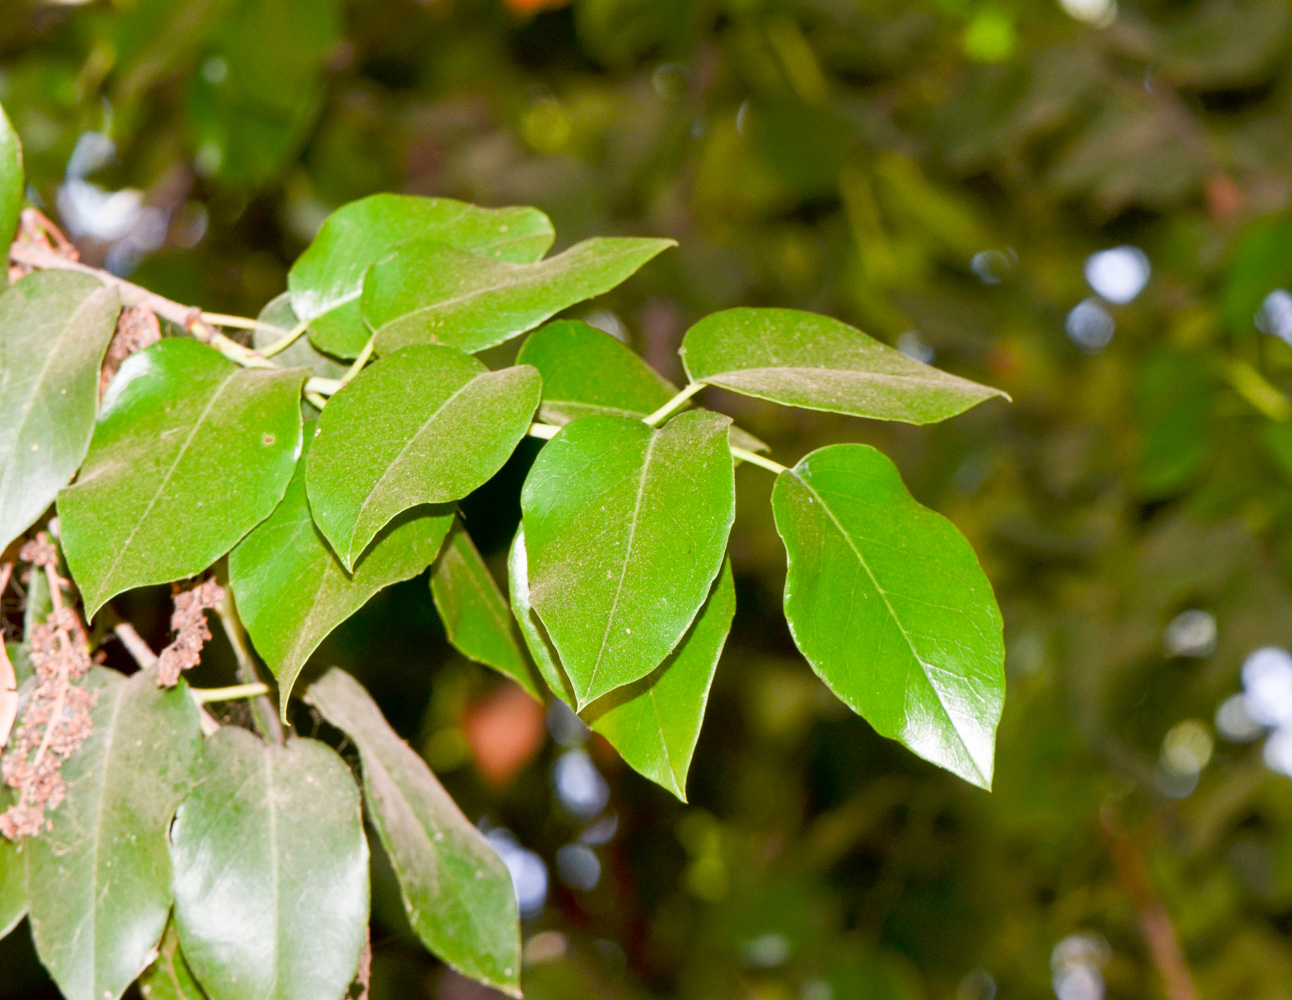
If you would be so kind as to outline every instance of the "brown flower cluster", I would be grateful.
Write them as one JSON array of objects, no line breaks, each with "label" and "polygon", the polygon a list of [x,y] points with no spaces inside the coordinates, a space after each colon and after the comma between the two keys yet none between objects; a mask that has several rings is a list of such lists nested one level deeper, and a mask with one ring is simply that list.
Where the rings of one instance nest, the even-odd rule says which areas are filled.
[{"label": "brown flower cluster", "polygon": [[205,619],[205,611],[217,607],[223,598],[224,592],[214,579],[209,579],[187,590],[175,593],[171,627],[176,633],[174,640],[160,653],[158,664],[158,682],[160,686],[170,687],[176,684],[182,671],[198,665],[203,644],[212,637]]},{"label": "brown flower cluster", "polygon": [[114,335],[108,347],[101,369],[99,391],[102,397],[122,363],[132,354],[147,347],[161,339],[161,329],[156,315],[151,310],[127,307],[120,314]]},{"label": "brown flower cluster", "polygon": [[[66,237],[56,225],[37,209],[28,206],[21,211],[17,239],[41,247],[69,260],[78,261],[80,257],[79,251]],[[19,264],[9,264],[9,280],[12,284],[32,271],[31,267]]]}]

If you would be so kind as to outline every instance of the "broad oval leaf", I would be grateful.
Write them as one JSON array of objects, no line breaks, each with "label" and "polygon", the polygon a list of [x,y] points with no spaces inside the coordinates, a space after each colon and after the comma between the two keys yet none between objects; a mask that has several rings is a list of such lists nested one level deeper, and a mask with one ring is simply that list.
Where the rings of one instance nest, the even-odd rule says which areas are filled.
[{"label": "broad oval leaf", "polygon": [[307,698],[331,724],[344,731],[359,749],[368,814],[394,867],[409,922],[425,947],[464,975],[519,998],[520,946],[518,910],[511,878],[499,856],[444,790],[422,759],[394,732],[366,691],[349,675],[335,667],[308,688]]},{"label": "broad oval leaf", "polygon": [[403,243],[414,240],[431,240],[494,259],[521,264],[539,261],[551,245],[555,234],[549,218],[537,209],[525,207],[486,209],[451,199],[389,194],[378,194],[349,203],[334,211],[287,275],[291,302],[297,316],[310,321],[310,338],[322,349],[342,357],[356,357],[371,334],[360,314],[359,299],[366,270]]},{"label": "broad oval leaf", "polygon": [[166,339],[127,359],[109,388],[79,481],[59,494],[58,507],[66,556],[90,617],[111,597],[133,587],[172,581],[200,573],[273,510],[284,493],[301,447],[301,416],[298,398],[305,372],[239,368],[211,348],[188,338]]},{"label": "broad oval leaf", "polygon": [[0,107],[0,240],[6,247],[12,241],[17,227],[24,198],[24,173],[21,141],[2,107]]},{"label": "broad oval leaf", "polygon": [[175,921],[185,959],[211,1000],[341,1000],[357,972],[369,915],[368,849],[363,830],[358,790],[347,767],[332,749],[315,740],[292,738],[283,746],[267,744],[245,729],[225,727],[205,741],[196,787],[178,809],[171,833],[171,857],[174,869]]},{"label": "broad oval leaf", "polygon": [[38,519],[76,472],[89,448],[98,402],[99,368],[114,331],[119,308],[118,293],[91,276],[67,271],[47,271],[30,274],[0,295],[0,460],[0,551]]},{"label": "broad oval leaf", "polygon": [[229,576],[239,614],[257,650],[277,679],[284,721],[292,688],[308,658],[331,631],[362,607],[378,591],[391,584],[414,577],[433,562],[453,521],[453,511],[447,508],[419,507],[404,512],[382,529],[371,547],[359,558],[352,574],[341,565],[312,519],[306,494],[305,471],[310,445],[308,441],[281,503],[234,548],[229,557]]},{"label": "broad oval leaf", "polygon": [[1004,699],[1002,620],[989,583],[967,541],[949,521],[913,500],[893,463],[871,446],[845,444],[821,448],[778,476],[772,498],[776,524],[789,556],[784,605],[791,632],[801,652],[833,692],[884,736],[897,739],[920,756],[983,788],[991,787],[995,737]]},{"label": "broad oval leaf", "polygon": [[[28,909],[24,863],[19,844],[0,835],[0,939],[4,938],[21,922]],[[15,800],[16,794],[12,789],[0,785],[0,814],[8,809]]]},{"label": "broad oval leaf", "polygon": [[144,1000],[207,1000],[206,995],[201,988],[180,951],[178,935],[172,922],[167,928],[160,945],[158,957],[139,980],[139,987]]},{"label": "broad oval leaf", "polygon": [[177,805],[192,786],[201,740],[197,709],[183,680],[173,688],[159,688],[154,670],[142,671],[126,680],[113,671],[94,667],[87,682],[98,698],[91,712],[93,728],[85,743],[61,768],[67,788],[65,800],[49,814],[51,827],[24,845],[32,931],[39,956],[67,1000],[116,1000],[152,961],[171,906],[171,869],[167,849],[167,828]]},{"label": "broad oval leaf", "polygon": [[542,449],[527,478],[522,494],[530,600],[552,639],[581,708],[609,691],[649,675],[680,641],[703,604],[720,569],[734,515],[733,463],[728,443],[729,418],[700,410],[681,414],[657,430],[631,418],[595,415],[569,423]]},{"label": "broad oval leaf", "polygon": [[536,326],[567,307],[611,290],[675,241],[664,239],[636,238],[595,238],[580,243],[558,255],[532,264],[518,264],[482,257],[443,244],[423,241],[407,244],[371,267],[365,279],[361,302],[364,319],[376,332],[376,351],[387,354],[411,344],[442,343],[473,353],[501,343]]},{"label": "broad oval leaf", "polygon": [[684,638],[671,655],[646,678],[612,692],[586,710],[583,717],[593,729],[605,737],[625,761],[638,772],[686,802],[686,779],[707,705],[710,686],[730,629],[735,610],[735,592],[730,563],[727,559],[707,601]]},{"label": "broad oval leaf", "polygon": [[395,515],[417,504],[457,501],[489,479],[501,468],[525,434],[541,397],[541,379],[533,368],[524,365],[492,373],[475,359],[452,348],[430,345],[411,348],[378,361],[332,398],[320,418],[308,462],[306,484],[314,518],[346,567],[351,568],[370,541]]},{"label": "broad oval leaf", "polygon": [[991,397],[1007,394],[925,365],[833,318],[797,310],[736,308],[709,315],[686,332],[680,352],[690,379],[786,405],[914,424],[932,423],[954,416]]},{"label": "broad oval leaf", "polygon": [[[308,368],[311,375],[322,378],[339,379],[346,373],[348,366],[316,348],[306,336],[298,336],[289,346],[273,356],[274,363],[286,368]],[[258,350],[263,350],[282,338],[298,324],[299,320],[292,308],[290,293],[284,292],[267,303],[257,318],[257,324],[252,335],[252,346]]]},{"label": "broad oval leaf", "polygon": [[489,570],[462,524],[458,522],[454,527],[430,577],[432,595],[450,643],[466,657],[489,666],[510,677],[537,699],[542,700],[542,689],[526,659],[508,606]]},{"label": "broad oval leaf", "polygon": [[508,554],[509,600],[512,612],[533,662],[551,692],[572,708],[575,706],[575,697],[568,678],[559,663],[559,659],[530,603],[527,553],[523,524],[518,529]]}]

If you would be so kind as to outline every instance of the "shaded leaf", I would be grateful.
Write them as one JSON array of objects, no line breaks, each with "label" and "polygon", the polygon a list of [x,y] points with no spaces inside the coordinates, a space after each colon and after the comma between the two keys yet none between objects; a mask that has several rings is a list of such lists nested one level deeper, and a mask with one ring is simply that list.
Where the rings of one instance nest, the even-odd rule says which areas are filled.
[{"label": "shaded leaf", "polygon": [[690,627],[720,569],[734,513],[733,464],[728,444],[729,418],[705,410],[680,414],[657,431],[632,418],[595,415],[568,424],[544,447],[530,471],[522,493],[530,599],[551,638],[582,707],[611,690],[646,676],[661,663]]},{"label": "shaded leaf", "polygon": [[293,684],[312,653],[332,630],[362,607],[376,592],[391,584],[414,577],[433,562],[454,519],[452,510],[422,506],[404,512],[382,529],[372,546],[359,558],[352,574],[341,565],[312,519],[306,494],[305,471],[310,445],[308,441],[281,503],[234,548],[229,559],[229,574],[239,614],[255,646],[277,679],[284,721]]},{"label": "shaded leaf", "polygon": [[[28,909],[24,862],[17,843],[0,835],[0,939],[6,937],[22,920]],[[15,791],[0,784],[0,814],[7,810],[16,799]]]},{"label": "shaded leaf", "polygon": [[[311,375],[322,378],[339,379],[346,373],[348,366],[314,347],[308,337],[301,335],[292,344],[272,357],[276,364],[286,368],[308,368]],[[284,292],[267,303],[258,316],[259,325],[254,329],[252,346],[258,350],[262,350],[277,341],[289,331],[295,328],[299,320],[292,308],[290,293]]]},{"label": "shaded leaf", "polygon": [[463,974],[519,998],[520,946],[518,912],[512,881],[499,856],[446,793],[422,759],[396,735],[366,691],[349,675],[335,667],[309,687],[307,698],[331,724],[345,732],[360,750],[367,810],[394,869],[409,922],[429,951]]},{"label": "shaded leaf", "polygon": [[523,524],[518,529],[508,554],[509,600],[512,612],[530,655],[550,691],[572,708],[575,704],[575,697],[569,681],[538,617],[530,603],[527,556]]},{"label": "shaded leaf", "polygon": [[458,522],[454,527],[431,575],[430,582],[433,598],[451,644],[466,657],[494,668],[510,677],[537,699],[543,700],[542,690],[525,657],[507,603],[465,528]]},{"label": "shaded leaf", "polygon": [[789,562],[784,601],[789,627],[800,650],[833,692],[884,736],[897,739],[920,756],[977,785],[990,788],[993,767],[994,737],[1004,698],[1002,622],[991,587],[967,541],[948,520],[918,504],[907,491],[895,466],[869,445],[843,444],[817,450],[777,477],[772,499],[777,528],[785,544]]},{"label": "shaded leaf", "polygon": [[707,705],[710,686],[730,628],[735,609],[735,588],[728,559],[707,601],[684,638],[671,655],[649,677],[614,691],[585,711],[585,722],[605,737],[629,765],[685,802],[687,775]]},{"label": "shaded leaf", "polygon": [[22,144],[4,110],[0,106],[0,240],[7,246],[12,239],[16,230],[24,198],[25,189]]},{"label": "shaded leaf", "polygon": [[786,405],[917,424],[936,422],[956,415],[986,399],[1006,394],[924,365],[831,317],[793,310],[739,308],[711,314],[686,333],[680,352],[690,379]]},{"label": "shaded leaf", "polygon": [[396,514],[414,505],[456,501],[493,477],[525,435],[540,398],[541,381],[535,369],[524,365],[492,373],[474,358],[444,346],[430,345],[407,349],[377,362],[332,398],[320,418],[305,481],[314,518],[346,566],[351,568],[368,543]]},{"label": "shaded leaf", "polygon": [[366,277],[361,302],[363,317],[376,332],[376,350],[388,354],[410,344],[445,343],[472,353],[503,342],[534,327],[561,310],[614,288],[663,250],[676,244],[671,240],[639,238],[598,238],[584,241],[558,255],[532,264],[516,264],[482,257],[434,242],[409,243],[373,266]]},{"label": "shaded leaf", "polygon": [[206,996],[190,970],[180,950],[178,936],[172,923],[167,928],[162,940],[157,959],[140,979],[139,986],[144,1000],[206,1000]]},{"label": "shaded leaf", "polygon": [[89,275],[63,271],[31,273],[0,295],[0,471],[0,551],[40,517],[75,474],[90,445],[98,402],[99,368],[114,330],[120,303],[116,292]]},{"label": "shaded leaf", "polygon": [[415,240],[429,240],[498,260],[521,264],[539,261],[550,246],[555,234],[549,218],[537,209],[522,207],[486,209],[451,199],[379,194],[348,203],[331,214],[305,252],[297,259],[287,278],[295,313],[311,322],[310,338],[323,349],[343,357],[356,357],[371,334],[360,315],[359,300],[366,270],[401,244]]},{"label": "shaded leaf", "polygon": [[113,595],[133,587],[172,581],[200,573],[273,510],[285,491],[301,446],[301,416],[298,399],[304,371],[241,369],[209,347],[184,337],[164,340],[126,359],[106,394],[89,453],[77,483],[61,492],[58,501],[64,551],[91,617]]},{"label": "shaded leaf", "polygon": [[266,744],[247,730],[227,726],[205,741],[196,787],[178,810],[171,834],[171,857],[174,868],[175,920],[185,961],[213,1000],[341,1000],[356,973],[369,915],[368,849],[363,830],[358,790],[344,762],[325,743],[293,737],[283,746]]},{"label": "shaded leaf", "polygon": [[201,739],[197,709],[183,680],[175,688],[159,688],[154,670],[142,671],[127,679],[112,671],[94,667],[87,685],[97,693],[91,736],[62,766],[67,798],[48,814],[52,827],[24,845],[32,931],[39,956],[67,1000],[115,1000],[146,968],[163,933],[171,903],[171,868],[167,850],[167,828],[176,807],[192,785]]}]

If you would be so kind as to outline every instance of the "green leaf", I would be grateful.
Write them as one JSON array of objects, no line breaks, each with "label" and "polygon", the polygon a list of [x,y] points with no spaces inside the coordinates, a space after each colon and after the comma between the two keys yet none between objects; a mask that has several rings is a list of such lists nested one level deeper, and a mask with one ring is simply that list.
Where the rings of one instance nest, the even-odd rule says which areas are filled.
[{"label": "green leaf", "polygon": [[366,270],[401,244],[414,240],[431,240],[494,259],[521,264],[539,261],[555,239],[549,218],[534,208],[485,209],[452,199],[378,194],[342,206],[329,217],[311,244],[293,266],[287,278],[295,313],[311,322],[310,338],[321,348],[343,357],[356,357],[371,334],[360,314],[359,299]]},{"label": "green leaf", "polygon": [[283,496],[301,446],[301,416],[298,399],[304,371],[241,369],[210,348],[189,338],[166,339],[126,359],[104,398],[97,427],[79,481],[58,495],[64,551],[90,617],[111,597],[133,587],[181,579],[201,572],[272,511]]},{"label": "green leaf", "polygon": [[541,379],[533,368],[522,365],[493,373],[476,360],[452,348],[435,345],[409,349],[378,361],[332,398],[320,418],[308,464],[307,489],[314,518],[348,569],[379,530],[398,513],[417,504],[457,501],[489,479],[501,468],[525,434],[541,397]]},{"label": "green leaf", "polygon": [[1213,359],[1207,354],[1168,347],[1156,350],[1145,359],[1136,386],[1136,408],[1141,428],[1139,466],[1135,482],[1137,495],[1149,499],[1163,498],[1181,489],[1198,473],[1211,449],[1217,381]]},{"label": "green leaf", "polygon": [[16,230],[24,198],[25,189],[22,145],[4,110],[0,106],[0,241],[6,246],[11,242]]},{"label": "green leaf", "polygon": [[394,868],[409,922],[426,948],[460,973],[519,998],[520,940],[517,906],[511,878],[497,853],[462,813],[426,765],[391,728],[366,691],[349,675],[335,667],[309,687],[307,698],[331,724],[345,732],[360,750],[367,811]]},{"label": "green leaf", "polygon": [[390,353],[410,344],[445,343],[473,353],[501,343],[536,326],[563,309],[608,291],[623,282],[654,256],[676,243],[670,240],[635,238],[598,238],[585,241],[556,256],[534,264],[517,264],[480,257],[442,244],[425,241],[407,244],[372,267],[364,282],[361,305],[364,318],[376,332],[377,353]]},{"label": "green leaf", "polygon": [[114,330],[119,307],[118,293],[89,275],[62,271],[33,272],[0,295],[0,471],[0,551],[30,527],[48,508],[61,488],[67,485],[85,457],[94,428],[101,362]]},{"label": "green leaf", "polygon": [[777,477],[772,499],[777,529],[785,543],[789,562],[784,603],[790,628],[798,647],[830,689],[882,735],[899,740],[918,755],[982,787],[991,787],[995,736],[1004,698],[1002,622],[990,585],[967,541],[949,521],[914,501],[893,464],[875,448],[846,443],[817,450]]},{"label": "green leaf", "polygon": [[171,868],[167,850],[167,829],[176,807],[192,785],[201,739],[197,709],[183,680],[173,688],[159,688],[154,670],[142,671],[127,679],[112,671],[94,667],[87,684],[96,694],[90,738],[62,765],[67,797],[49,815],[51,827],[24,845],[32,931],[39,957],[67,1000],[116,1000],[145,969],[163,932],[171,904]]},{"label": "green leaf", "polygon": [[436,563],[430,582],[433,598],[451,644],[466,657],[491,667],[510,677],[538,700],[543,700],[542,689],[533,674],[522,650],[508,606],[490,572],[460,521],[455,526]]},{"label": "green leaf", "polygon": [[508,555],[509,599],[512,612],[532,659],[550,691],[572,708],[575,704],[575,697],[569,681],[539,619],[530,604],[527,556],[523,525],[518,528]]},{"label": "green leaf", "polygon": [[180,951],[178,935],[172,922],[167,928],[161,943],[158,957],[140,979],[139,986],[144,1000],[207,1000],[205,995]]},{"label": "green leaf", "polygon": [[[285,368],[308,368],[311,375],[322,378],[339,379],[346,373],[348,366],[315,348],[306,336],[299,336],[293,343],[273,357],[274,362]],[[299,320],[291,305],[290,293],[284,292],[265,305],[258,317],[259,324],[253,332],[253,347],[262,350],[280,339],[289,331],[296,327]]]},{"label": "green leaf", "polygon": [[786,405],[915,424],[933,423],[955,415],[994,395],[1009,398],[1002,392],[946,373],[916,361],[835,319],[797,310],[739,308],[711,314],[686,333],[680,352],[690,379]]},{"label": "green leaf", "polygon": [[[0,835],[0,940],[7,936],[21,921],[27,913],[28,907],[24,862],[18,844]],[[16,799],[16,793],[8,787],[0,786],[0,813],[6,811]]]},{"label": "green leaf", "polygon": [[611,693],[585,711],[585,721],[608,740],[630,766],[686,802],[686,778],[699,735],[715,670],[729,633],[735,609],[735,589],[729,560],[726,561],[710,596],[684,639],[662,665],[646,678]]},{"label": "green leaf", "polygon": [[728,444],[729,418],[703,410],[680,414],[657,431],[632,418],[593,415],[568,424],[541,450],[522,491],[530,600],[548,632],[571,681],[580,708],[609,691],[649,675],[682,638],[704,602],[719,571],[734,516],[734,468]]},{"label": "green leaf", "polygon": [[358,560],[353,573],[345,571],[312,519],[306,494],[305,471],[310,444],[308,440],[282,502],[233,549],[229,559],[229,573],[238,612],[256,648],[277,679],[284,721],[293,684],[310,656],[329,633],[363,606],[375,593],[389,585],[415,576],[433,562],[454,519],[451,508],[418,507],[404,512],[382,529],[373,545]]},{"label": "green leaf", "polygon": [[346,765],[332,749],[315,740],[292,738],[285,746],[269,745],[245,729],[227,726],[205,741],[196,787],[179,808],[171,832],[171,857],[174,868],[175,920],[185,959],[211,1000],[341,1000],[355,976],[369,918],[368,848],[363,829],[358,791]]},{"label": "green leaf", "polygon": [[677,388],[658,374],[635,353],[614,337],[581,321],[567,320],[548,324],[528,336],[517,357],[517,363],[531,364],[543,377],[543,399],[540,414],[545,421],[561,424],[596,412],[640,417],[654,412],[677,393]]}]

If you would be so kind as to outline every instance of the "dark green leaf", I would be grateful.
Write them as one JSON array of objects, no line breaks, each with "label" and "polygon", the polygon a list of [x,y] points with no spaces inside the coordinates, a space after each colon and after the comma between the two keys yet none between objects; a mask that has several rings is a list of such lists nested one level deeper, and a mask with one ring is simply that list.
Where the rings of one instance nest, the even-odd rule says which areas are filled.
[{"label": "dark green leaf", "polygon": [[52,827],[24,846],[32,932],[40,958],[68,1000],[116,1000],[145,969],[163,932],[171,904],[171,868],[167,851],[167,828],[176,807],[192,785],[201,739],[197,710],[183,681],[173,688],[158,688],[155,671],[142,671],[127,679],[107,669],[93,668],[87,685],[97,693],[91,735],[61,768],[67,787],[65,800],[48,814]]},{"label": "dark green leaf", "polygon": [[554,257],[532,264],[518,264],[485,258],[435,242],[410,243],[372,267],[365,279],[361,302],[363,316],[376,332],[376,350],[388,354],[410,344],[445,343],[472,353],[503,342],[534,327],[561,310],[615,288],[661,251],[676,244],[671,240],[635,238],[602,238],[587,240]]},{"label": "dark green leaf", "polygon": [[1142,427],[1140,462],[1136,484],[1139,495],[1151,499],[1167,496],[1184,486],[1198,470],[1210,450],[1212,417],[1216,393],[1216,376],[1210,359],[1202,353],[1163,348],[1148,357],[1139,378],[1136,401]]},{"label": "dark green leaf", "polygon": [[[28,910],[24,863],[18,844],[0,835],[0,939],[4,939],[21,921]],[[8,809],[15,800],[15,791],[0,785],[0,814]]]},{"label": "dark green leaf", "polygon": [[12,239],[16,230],[24,197],[25,185],[21,142],[2,107],[0,107],[0,242],[7,246]]},{"label": "dark green leaf", "polygon": [[174,868],[175,918],[184,957],[211,1000],[341,1000],[356,974],[369,916],[368,849],[363,830],[358,790],[345,763],[324,743],[294,737],[284,746],[268,745],[246,730],[227,726],[205,741],[196,788],[178,809],[171,834],[171,857]]},{"label": "dark green leaf", "polygon": [[99,368],[113,332],[119,308],[118,294],[91,276],[64,270],[32,273],[0,295],[0,459],[0,551],[29,527],[53,502],[59,490],[69,482],[84,458],[93,433],[99,386]]},{"label": "dark green leaf", "polygon": [[139,986],[144,1000],[206,1000],[206,995],[200,987],[184,959],[179,947],[179,940],[173,924],[167,927],[161,943],[158,957],[140,979]]},{"label": "dark green leaf", "polygon": [[347,568],[352,566],[376,533],[398,513],[414,505],[456,501],[487,481],[501,468],[525,434],[541,397],[541,378],[527,365],[491,372],[473,358],[447,346],[429,345],[411,348],[379,361],[333,397],[321,417],[308,463],[307,488],[313,516]]},{"label": "dark green leaf", "polygon": [[948,520],[918,504],[908,493],[894,465],[869,445],[843,444],[817,450],[778,477],[773,493],[774,518],[790,559],[785,592],[785,613],[797,646],[833,692],[884,736],[899,740],[920,756],[982,787],[991,787],[995,735],[1004,697],[1002,622],[990,585],[968,543]]},{"label": "dark green leaf", "polygon": [[373,545],[361,556],[351,574],[341,565],[312,519],[306,494],[305,471],[309,445],[308,441],[281,504],[234,548],[229,559],[230,580],[239,614],[255,646],[277,679],[284,718],[293,684],[311,654],[333,629],[365,604],[372,595],[390,584],[416,576],[434,561],[454,518],[451,510],[421,506],[404,512],[382,529]]},{"label": "dark green leaf", "polygon": [[433,598],[451,644],[464,656],[494,668],[512,678],[537,699],[543,700],[542,690],[525,657],[507,603],[470,537],[459,521],[455,526],[438,559],[430,580]]},{"label": "dark green leaf", "polygon": [[396,735],[366,691],[346,673],[334,668],[309,688],[307,697],[329,722],[346,733],[360,751],[368,813],[395,870],[409,921],[423,943],[443,961],[466,975],[519,998],[520,943],[517,907],[512,881],[499,856],[446,793],[422,759]]},{"label": "dark green leaf", "polygon": [[167,339],[125,360],[105,397],[88,455],[78,481],[58,496],[64,551],[90,616],[114,595],[132,587],[172,581],[201,572],[272,511],[284,493],[301,446],[301,416],[298,398],[304,371],[242,369],[196,340]]},{"label": "dark green leaf", "polygon": [[688,330],[680,350],[690,379],[786,405],[917,424],[936,422],[956,415],[986,399],[1006,394],[927,366],[830,317],[795,310],[738,308],[710,315]]},{"label": "dark green leaf", "polygon": [[485,209],[450,199],[378,194],[342,206],[329,217],[308,249],[298,259],[287,276],[295,313],[311,322],[311,337],[321,348],[343,357],[356,357],[371,334],[360,315],[359,300],[366,270],[401,244],[413,240],[431,240],[502,261],[523,264],[539,261],[554,240],[554,230],[546,215],[534,208]]},{"label": "dark green leaf", "polygon": [[[316,349],[307,337],[299,336],[291,345],[272,357],[276,364],[286,368],[308,368],[311,375],[322,378],[337,379],[345,374],[348,366]],[[262,310],[258,318],[260,323],[253,332],[253,346],[259,351],[276,342],[297,325],[298,318],[291,306],[290,293],[284,292],[269,302]]]},{"label": "dark green leaf", "polygon": [[575,697],[569,681],[538,617],[530,604],[527,555],[523,525],[518,528],[508,555],[509,599],[512,612],[534,663],[549,689],[568,705],[575,707]]},{"label": "dark green leaf", "polygon": [[728,559],[710,595],[686,636],[664,663],[643,680],[614,691],[588,709],[584,717],[593,729],[602,734],[630,766],[686,802],[686,779],[702,723],[714,673],[729,632],[735,609],[734,583]]},{"label": "dark green leaf", "polygon": [[728,443],[730,419],[704,410],[680,414],[657,431],[634,419],[596,414],[568,424],[544,447],[529,474],[522,494],[530,599],[553,642],[573,686],[580,708],[613,689],[648,676],[680,641],[703,604],[720,569],[734,513],[733,465]]}]

